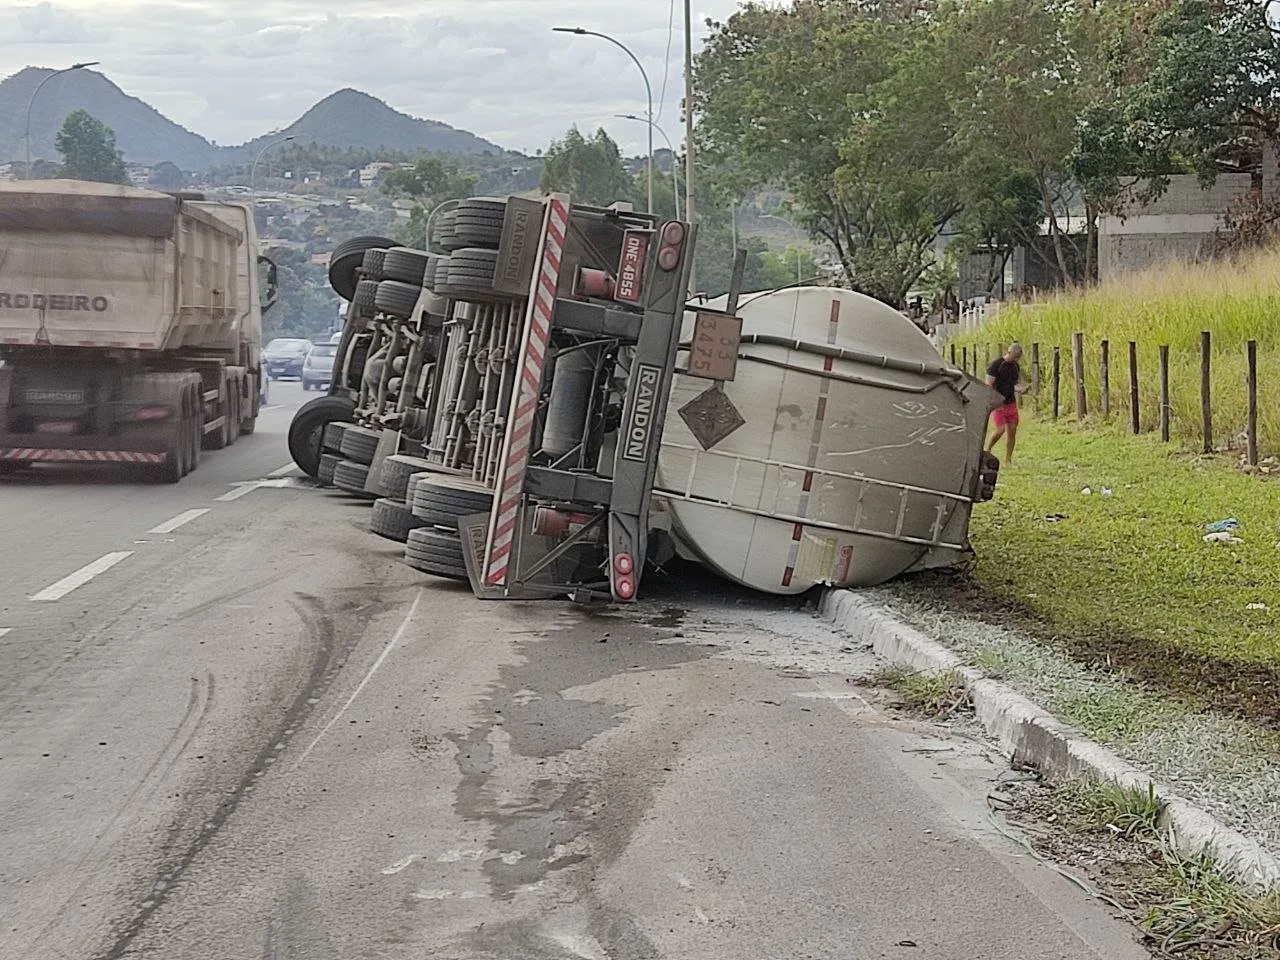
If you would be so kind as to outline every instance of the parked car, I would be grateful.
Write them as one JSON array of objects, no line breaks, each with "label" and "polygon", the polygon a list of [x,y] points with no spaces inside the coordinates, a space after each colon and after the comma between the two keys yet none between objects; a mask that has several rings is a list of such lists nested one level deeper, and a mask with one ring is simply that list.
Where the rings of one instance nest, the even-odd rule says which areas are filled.
[{"label": "parked car", "polygon": [[317,344],[312,346],[305,358],[300,376],[304,390],[319,389],[328,386],[332,379],[337,353],[337,346],[333,344]]},{"label": "parked car", "polygon": [[311,341],[305,339],[277,338],[268,343],[262,353],[262,363],[269,378],[274,380],[283,377],[294,377],[301,378],[305,359],[312,346]]}]

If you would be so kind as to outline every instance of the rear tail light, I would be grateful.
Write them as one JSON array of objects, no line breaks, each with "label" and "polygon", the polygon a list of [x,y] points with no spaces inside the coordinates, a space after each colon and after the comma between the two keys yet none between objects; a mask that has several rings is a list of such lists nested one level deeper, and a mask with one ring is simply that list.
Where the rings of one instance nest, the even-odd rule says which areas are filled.
[{"label": "rear tail light", "polygon": [[621,600],[632,600],[636,593],[636,584],[634,576],[634,562],[631,555],[624,553],[614,555],[613,564],[614,575],[613,579],[613,592]]},{"label": "rear tail light", "polygon": [[629,554],[621,553],[614,557],[614,567],[617,573],[624,576],[630,576],[634,571],[634,563],[632,558]]},{"label": "rear tail light", "polygon": [[170,409],[167,407],[143,407],[134,412],[133,419],[141,421],[149,421],[166,419],[170,414]]},{"label": "rear tail light", "polygon": [[674,270],[680,263],[683,246],[686,236],[686,227],[681,221],[670,221],[663,228],[660,239],[660,246],[657,257],[658,266],[665,271]]}]

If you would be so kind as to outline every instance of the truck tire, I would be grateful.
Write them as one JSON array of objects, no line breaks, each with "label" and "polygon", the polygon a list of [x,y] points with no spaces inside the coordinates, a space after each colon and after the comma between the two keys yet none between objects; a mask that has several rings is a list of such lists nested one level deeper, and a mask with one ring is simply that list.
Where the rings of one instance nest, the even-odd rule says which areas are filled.
[{"label": "truck tire", "polygon": [[361,269],[364,279],[376,282],[385,278],[384,268],[386,251],[383,247],[366,249],[363,257]]},{"label": "truck tire", "polygon": [[456,215],[452,209],[441,214],[436,222],[432,238],[436,246],[447,252],[460,245],[454,229]]},{"label": "truck tire", "polygon": [[325,425],[323,434],[322,447],[324,452],[340,453],[342,435],[351,424],[347,422],[332,422]]},{"label": "truck tire", "polygon": [[407,491],[410,480],[417,474],[431,471],[434,465],[421,458],[404,455],[394,455],[383,461],[379,479],[379,484],[384,497],[403,503],[407,502]]},{"label": "truck tire", "polygon": [[447,270],[443,276],[437,271],[437,293],[456,299],[485,301],[500,298],[493,290],[493,281],[496,271],[497,251],[469,247],[457,250],[450,257]]},{"label": "truck tire", "polygon": [[359,279],[358,272],[362,266],[365,251],[372,248],[389,248],[399,245],[393,239],[376,236],[358,236],[340,243],[333,252],[328,272],[328,276],[332,289],[344,299],[349,301],[353,298],[356,286]]},{"label": "truck tire", "polygon": [[460,241],[466,241],[469,246],[497,249],[501,242],[506,210],[506,201],[484,198],[473,198],[462,202],[456,209],[455,233]]},{"label": "truck tire", "polygon": [[396,280],[383,280],[378,285],[375,301],[377,310],[402,319],[411,317],[421,295],[422,287]]},{"label": "truck tire", "polygon": [[437,269],[442,262],[447,261],[447,258],[435,253],[429,254],[429,258],[424,268],[424,274],[422,284],[423,287],[434,291],[434,285],[436,281]]},{"label": "truck tire", "polygon": [[425,524],[413,515],[405,505],[390,499],[377,499],[373,505],[373,510],[370,520],[370,531],[376,534],[398,542],[405,543],[411,530],[421,528]]},{"label": "truck tire", "polygon": [[325,453],[321,455],[318,467],[316,478],[322,486],[332,486],[334,481],[334,473],[336,466],[342,459],[339,455],[331,453]]},{"label": "truck tire", "polygon": [[[244,411],[243,406],[247,403],[249,411],[253,411],[257,400],[252,390],[246,398],[242,398],[242,418],[240,422],[240,431],[242,435],[252,435],[256,429],[257,412],[251,412],[249,416],[243,416]],[[247,377],[245,382],[248,387],[257,388],[257,379]]]},{"label": "truck tire", "polygon": [[346,398],[334,396],[324,396],[313,399],[299,408],[290,424],[288,432],[288,448],[295,463],[309,476],[316,477],[322,452],[324,432],[327,424],[337,421],[350,422],[354,412],[354,402]]},{"label": "truck tire", "polygon": [[356,463],[348,460],[343,460],[336,464],[334,470],[333,482],[335,486],[348,492],[364,496],[369,496],[365,489],[369,469],[368,465]]},{"label": "truck tire", "polygon": [[[359,309],[365,311],[373,311],[376,307],[376,295],[379,284],[379,280],[369,279],[361,279],[357,284],[352,302]],[[370,250],[369,253],[379,252]]]},{"label": "truck tire", "polygon": [[431,476],[418,479],[414,486],[412,501],[408,504],[414,515],[430,523],[455,529],[458,518],[477,513],[486,513],[492,509],[493,493],[470,479],[440,476]]},{"label": "truck tire", "polygon": [[386,251],[383,279],[400,281],[420,288],[423,284],[424,271],[430,255],[425,251],[404,247],[395,247]]},{"label": "truck tire", "polygon": [[225,425],[227,438],[225,443],[228,447],[234,444],[240,435],[240,400],[239,383],[235,380],[231,380],[226,383],[226,398]]},{"label": "truck tire", "polygon": [[422,527],[409,532],[406,540],[405,563],[421,571],[446,578],[465,581],[469,579],[466,569],[461,538],[428,527]]},{"label": "truck tire", "polygon": [[340,452],[346,459],[366,466],[372,464],[381,438],[381,432],[358,426],[350,426],[344,431],[340,447]]}]

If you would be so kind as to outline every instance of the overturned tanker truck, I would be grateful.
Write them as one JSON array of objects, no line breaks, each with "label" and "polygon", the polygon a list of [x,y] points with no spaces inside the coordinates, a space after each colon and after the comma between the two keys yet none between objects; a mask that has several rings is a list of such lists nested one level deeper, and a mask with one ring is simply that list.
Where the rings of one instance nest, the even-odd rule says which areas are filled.
[{"label": "overturned tanker truck", "polygon": [[900,312],[851,291],[813,287],[690,303],[687,298],[696,227],[617,207],[590,207],[555,194],[543,200],[471,198],[436,216],[430,251],[399,247],[383,237],[357,237],[337,247],[330,264],[330,283],[350,303],[329,393],[301,407],[290,428],[290,451],[300,467],[322,484],[372,501],[371,531],[405,544],[405,562],[429,574],[468,581],[479,598],[553,597],[635,599],[646,564],[683,554],[752,589],[795,594],[818,584],[869,586],[908,571],[951,565],[971,553],[967,536],[971,507],[993,495],[998,466],[982,447],[994,392],[941,359],[926,337]]}]

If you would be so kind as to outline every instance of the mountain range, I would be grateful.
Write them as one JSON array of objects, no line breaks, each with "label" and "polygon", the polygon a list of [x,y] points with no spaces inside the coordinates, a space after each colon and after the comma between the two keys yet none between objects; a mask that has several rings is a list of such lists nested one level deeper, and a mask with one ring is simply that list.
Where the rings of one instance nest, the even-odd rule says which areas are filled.
[{"label": "mountain range", "polygon": [[[237,146],[220,146],[172,121],[141,99],[128,95],[103,74],[85,68],[64,74],[43,87],[31,110],[32,159],[57,159],[54,139],[67,113],[82,108],[112,129],[126,161],[152,165],[168,160],[186,171],[203,171],[213,166],[250,161],[261,146],[272,139],[293,135],[298,143],[343,147],[381,148],[408,153],[424,151],[460,154],[502,153],[502,148],[469,132],[432,120],[419,119],[400,112],[375,97],[349,88],[339,90],[318,102],[288,127]],[[37,85],[54,71],[30,66],[0,82],[0,161],[24,159],[27,110]]]}]

